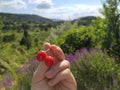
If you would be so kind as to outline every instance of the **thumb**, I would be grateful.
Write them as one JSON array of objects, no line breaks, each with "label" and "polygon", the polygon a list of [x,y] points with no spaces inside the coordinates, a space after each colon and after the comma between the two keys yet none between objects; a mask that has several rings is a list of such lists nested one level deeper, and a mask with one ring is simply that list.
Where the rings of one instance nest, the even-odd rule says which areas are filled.
[{"label": "thumb", "polygon": [[[44,79],[45,77],[44,73],[45,75],[45,73],[48,69],[49,68],[45,65],[44,61],[40,62],[39,63],[39,64],[33,75],[32,83],[36,83]],[[44,47],[46,50],[50,48],[50,43],[46,43],[45,42]]]},{"label": "thumb", "polygon": [[41,62],[40,62],[38,66],[33,75],[32,84],[35,84],[41,81],[45,78],[45,74],[44,76],[45,72],[49,69],[48,68],[44,63],[43,61]]}]

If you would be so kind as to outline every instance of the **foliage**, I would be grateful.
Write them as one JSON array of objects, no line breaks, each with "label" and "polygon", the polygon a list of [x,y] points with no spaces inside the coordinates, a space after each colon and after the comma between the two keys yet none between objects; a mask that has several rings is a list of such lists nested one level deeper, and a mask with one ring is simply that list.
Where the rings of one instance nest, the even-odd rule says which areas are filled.
[{"label": "foliage", "polygon": [[22,38],[20,42],[20,45],[24,45],[28,48],[26,49],[30,49],[31,45],[31,39],[30,35],[29,35],[27,30],[24,30],[24,33]]},{"label": "foliage", "polygon": [[119,73],[120,69],[119,65],[116,64],[114,59],[111,58],[107,56],[108,55],[104,53],[100,50],[97,50],[92,48],[88,50],[86,48],[82,48],[84,49],[78,50],[74,53],[72,54],[66,55],[66,59],[70,61],[72,64],[72,68],[71,66],[72,71],[74,74],[76,78],[78,87],[78,90],[105,90],[103,89],[110,90],[118,90],[120,89],[119,84],[120,84],[120,80],[119,76],[120,77]]},{"label": "foliage", "polygon": [[61,24],[63,22],[53,22],[52,20],[39,16],[35,15],[21,14],[16,14],[4,13],[0,12],[0,21],[1,19],[0,24],[0,29],[6,31],[13,29],[11,30],[17,30],[19,31],[23,29],[29,29],[33,30],[37,28],[41,29],[42,30],[49,30],[51,28],[55,28],[56,26]]},{"label": "foliage", "polygon": [[100,48],[102,47],[102,41],[104,37],[105,33],[105,30],[103,28],[103,19],[102,19],[98,17],[97,19],[93,21],[91,25],[86,27],[86,26],[77,27],[75,24],[72,28],[71,28],[63,33],[63,35],[62,35],[58,38],[52,41],[54,42],[51,43],[54,43],[58,45],[62,48],[65,53],[72,53],[79,49],[84,47],[91,48],[91,47]]},{"label": "foliage", "polygon": [[[35,29],[34,31],[28,30],[28,35],[26,33],[25,36],[31,35],[29,36],[31,36],[31,46],[29,50],[23,45],[22,46],[19,44],[23,36],[24,31],[23,33],[23,31],[19,32],[17,30],[13,31],[15,30],[10,30],[6,32],[5,32],[1,30],[0,31],[0,40],[1,38],[0,43],[1,41],[0,46],[0,58],[10,66],[13,71],[13,72],[22,64],[26,62],[31,58],[34,57],[34,56],[39,49],[43,48],[43,43],[44,43],[46,38],[49,34],[52,31],[48,30],[50,31],[43,31]],[[0,63],[0,80],[3,79],[4,74],[8,73],[9,72],[11,71],[5,66],[1,64],[1,61]],[[15,40],[12,40],[7,43],[6,43],[2,41],[5,36],[11,36],[13,34],[15,37],[14,36]],[[39,40],[36,43],[35,39]]]},{"label": "foliage", "polygon": [[6,90],[30,90],[31,86],[31,82],[33,73],[36,69],[38,65],[38,63],[36,59],[34,58],[31,59],[27,62],[25,63],[20,67],[16,70],[17,71],[13,73],[16,75],[17,79],[9,74],[8,76],[8,74],[4,76],[4,79],[2,81],[2,85],[5,89]]},{"label": "foliage", "polygon": [[15,40],[15,34],[10,34],[12,35],[5,35],[2,40],[2,42],[6,42],[4,43],[10,42]]},{"label": "foliage", "polygon": [[104,48],[107,49],[108,53],[112,56],[116,58],[117,62],[120,62],[120,10],[119,8],[120,4],[120,0],[106,0],[106,1],[103,5],[103,13],[105,17],[106,21],[105,19],[106,26],[105,29],[107,33],[105,38],[104,41]]},{"label": "foliage", "polygon": [[87,26],[91,25],[92,21],[97,19],[95,18],[97,17],[92,16],[88,16],[86,17],[78,18],[72,21],[72,23],[76,23],[78,27],[79,26]]},{"label": "foliage", "polygon": [[49,38],[46,38],[47,43],[48,42],[51,42],[55,39],[60,37],[65,31],[69,30],[72,26],[71,22],[68,21],[63,23],[62,24],[57,26],[56,28],[52,28],[52,31],[48,37]]}]

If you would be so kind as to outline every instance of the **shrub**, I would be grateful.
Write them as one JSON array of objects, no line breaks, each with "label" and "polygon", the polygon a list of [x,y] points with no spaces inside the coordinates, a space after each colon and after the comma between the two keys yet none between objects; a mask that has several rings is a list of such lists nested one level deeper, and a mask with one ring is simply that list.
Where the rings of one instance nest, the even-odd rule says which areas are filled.
[{"label": "shrub", "polygon": [[5,35],[2,40],[2,41],[6,43],[9,42],[16,40],[15,39],[15,34],[10,34],[12,35]]},{"label": "shrub", "polygon": [[105,33],[104,30],[100,29],[95,30],[97,29],[92,25],[91,26],[85,27],[86,26],[76,27],[78,28],[74,27],[67,31],[62,35],[58,38],[54,40],[53,39],[53,43],[57,44],[58,45],[62,48],[65,53],[72,53],[79,49],[83,48],[84,47],[89,48],[93,47],[97,48],[101,48],[102,42],[103,37]]},{"label": "shrub", "polygon": [[119,85],[120,81],[119,74],[120,69],[118,65],[116,65],[114,60],[108,57],[105,53],[101,52],[101,50],[96,50],[92,49],[88,50],[84,48],[84,49],[79,50],[74,53],[75,54],[66,55],[66,59],[70,60],[71,63],[72,61],[72,70],[76,78],[78,86],[78,90],[105,90],[103,89],[110,90],[116,90],[120,89]]}]

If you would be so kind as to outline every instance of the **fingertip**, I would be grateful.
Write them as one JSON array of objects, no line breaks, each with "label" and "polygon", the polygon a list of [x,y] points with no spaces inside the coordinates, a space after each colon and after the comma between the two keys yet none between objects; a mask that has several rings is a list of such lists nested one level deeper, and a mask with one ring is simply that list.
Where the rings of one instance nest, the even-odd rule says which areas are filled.
[{"label": "fingertip", "polygon": [[59,52],[60,50],[60,49],[57,45],[53,44],[52,46],[51,44],[51,50],[54,52]]},{"label": "fingertip", "polygon": [[47,42],[44,44],[44,46],[46,50],[51,48],[51,44]]},{"label": "fingertip", "polygon": [[54,44],[52,44],[51,47],[51,49],[56,49],[58,47]]}]

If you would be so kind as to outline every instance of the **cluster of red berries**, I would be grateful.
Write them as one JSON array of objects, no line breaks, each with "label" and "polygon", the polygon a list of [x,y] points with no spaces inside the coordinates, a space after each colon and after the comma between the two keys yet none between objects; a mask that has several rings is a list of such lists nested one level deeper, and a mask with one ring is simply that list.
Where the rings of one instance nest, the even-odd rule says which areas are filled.
[{"label": "cluster of red berries", "polygon": [[44,61],[47,67],[48,65],[48,67],[52,66],[55,60],[54,57],[50,56],[47,55],[46,51],[41,50],[37,52],[36,57],[38,61]]}]

